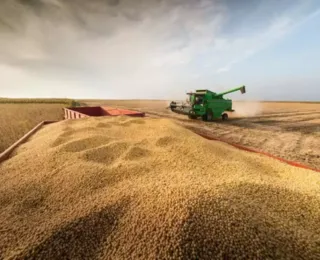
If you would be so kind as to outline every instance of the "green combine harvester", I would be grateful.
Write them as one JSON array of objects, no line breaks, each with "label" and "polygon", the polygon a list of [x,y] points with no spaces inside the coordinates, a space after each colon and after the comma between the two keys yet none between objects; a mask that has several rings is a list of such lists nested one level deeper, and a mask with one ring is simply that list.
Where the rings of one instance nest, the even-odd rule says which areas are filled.
[{"label": "green combine harvester", "polygon": [[224,95],[238,91],[240,91],[243,95],[246,91],[245,86],[241,86],[221,93],[217,93],[207,90],[197,90],[193,93],[186,93],[190,96],[186,104],[180,104],[177,102],[172,101],[170,104],[170,108],[173,112],[186,115],[191,119],[196,119],[200,117],[205,121],[212,121],[213,119],[222,118],[222,120],[228,120],[228,115],[225,111],[231,112],[235,111],[232,108],[232,100],[223,98]]}]

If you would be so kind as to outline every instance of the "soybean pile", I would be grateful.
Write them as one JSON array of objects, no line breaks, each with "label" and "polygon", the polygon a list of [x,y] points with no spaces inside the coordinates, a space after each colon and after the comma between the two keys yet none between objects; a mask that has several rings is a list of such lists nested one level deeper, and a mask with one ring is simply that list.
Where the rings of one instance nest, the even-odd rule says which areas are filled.
[{"label": "soybean pile", "polygon": [[46,126],[33,136],[29,141],[18,148],[10,159],[0,164],[0,230],[0,259],[320,259],[320,173],[293,167],[267,157],[239,150],[223,143],[207,140],[166,119],[115,117],[101,117],[65,121]]}]

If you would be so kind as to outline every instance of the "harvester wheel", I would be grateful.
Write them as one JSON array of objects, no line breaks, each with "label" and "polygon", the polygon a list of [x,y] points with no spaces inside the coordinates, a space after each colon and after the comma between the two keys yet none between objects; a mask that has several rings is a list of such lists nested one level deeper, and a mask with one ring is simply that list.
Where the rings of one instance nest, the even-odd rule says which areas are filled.
[{"label": "harvester wheel", "polygon": [[198,118],[194,115],[189,114],[189,116],[188,114],[189,119],[194,119]]},{"label": "harvester wheel", "polygon": [[205,121],[213,121],[213,113],[210,109],[208,112],[207,110],[207,113],[202,116],[202,120]]},{"label": "harvester wheel", "polygon": [[202,117],[203,122],[204,121],[207,121],[207,114],[204,114]]},{"label": "harvester wheel", "polygon": [[225,113],[223,114],[222,115],[222,120],[224,121],[228,120],[228,115],[229,114]]}]

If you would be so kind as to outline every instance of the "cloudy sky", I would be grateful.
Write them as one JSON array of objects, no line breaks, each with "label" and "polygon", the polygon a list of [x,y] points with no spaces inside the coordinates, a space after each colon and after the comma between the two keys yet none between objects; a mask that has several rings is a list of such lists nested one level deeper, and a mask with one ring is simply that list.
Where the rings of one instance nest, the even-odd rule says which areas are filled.
[{"label": "cloudy sky", "polygon": [[[320,100],[320,1],[314,0],[134,0],[0,0],[0,97],[60,97],[83,98],[137,98],[170,99],[183,98],[186,91],[207,88],[217,92],[245,84],[248,92],[240,98],[267,100]],[[238,98],[240,94],[232,94],[231,97]]]}]

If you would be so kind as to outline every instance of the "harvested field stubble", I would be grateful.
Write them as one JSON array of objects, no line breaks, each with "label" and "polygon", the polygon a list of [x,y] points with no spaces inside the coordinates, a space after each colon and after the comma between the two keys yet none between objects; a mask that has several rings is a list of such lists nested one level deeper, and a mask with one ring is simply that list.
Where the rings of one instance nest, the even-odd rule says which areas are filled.
[{"label": "harvested field stubble", "polygon": [[222,143],[208,141],[166,119],[138,119],[117,117],[113,118],[90,118],[62,122],[44,127],[27,143],[21,146],[12,158],[0,165],[0,197],[2,229],[0,233],[0,258],[65,259],[153,259],[157,258],[188,259],[320,259],[320,177],[319,173],[292,167],[262,156],[241,151]]}]

